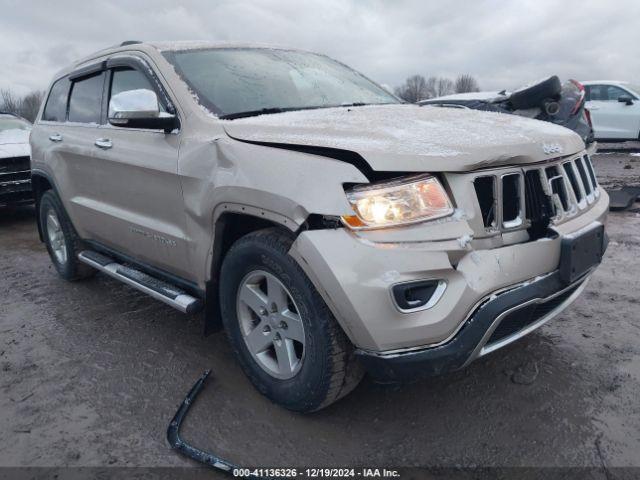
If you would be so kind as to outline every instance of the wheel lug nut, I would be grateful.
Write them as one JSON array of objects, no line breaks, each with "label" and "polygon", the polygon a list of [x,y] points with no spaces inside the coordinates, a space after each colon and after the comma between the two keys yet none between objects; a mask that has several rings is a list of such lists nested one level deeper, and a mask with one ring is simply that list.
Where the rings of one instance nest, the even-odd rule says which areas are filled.
[{"label": "wheel lug nut", "polygon": [[270,308],[272,313],[276,313],[278,309],[277,310],[277,305],[274,303],[272,303]]},{"label": "wheel lug nut", "polygon": [[267,325],[265,327],[264,325],[263,332],[265,333],[269,333],[271,331],[271,327]]},{"label": "wheel lug nut", "polygon": [[259,312],[261,316],[266,316],[268,312],[267,312],[266,308],[262,307]]},{"label": "wheel lug nut", "polygon": [[285,321],[281,321],[279,325],[279,327],[283,329],[287,329],[288,327],[287,323]]}]

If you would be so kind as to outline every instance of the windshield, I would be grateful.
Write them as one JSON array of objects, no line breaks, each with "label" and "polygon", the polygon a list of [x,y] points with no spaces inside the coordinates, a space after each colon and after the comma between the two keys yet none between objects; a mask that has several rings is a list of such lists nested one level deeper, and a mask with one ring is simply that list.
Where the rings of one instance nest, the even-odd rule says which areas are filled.
[{"label": "windshield", "polygon": [[640,85],[630,84],[628,84],[628,88],[633,91],[636,95],[640,95]]},{"label": "windshield", "polygon": [[273,113],[278,111],[348,105],[399,103],[398,99],[376,84],[342,64],[325,56],[304,52],[258,48],[219,48],[213,49],[165,52],[165,56],[174,66],[179,74],[195,93],[199,102],[210,111],[222,117],[232,118],[246,112],[250,114]]},{"label": "windshield", "polygon": [[29,130],[31,126],[28,122],[17,118],[8,116],[9,117],[0,117],[0,131],[11,130]]}]

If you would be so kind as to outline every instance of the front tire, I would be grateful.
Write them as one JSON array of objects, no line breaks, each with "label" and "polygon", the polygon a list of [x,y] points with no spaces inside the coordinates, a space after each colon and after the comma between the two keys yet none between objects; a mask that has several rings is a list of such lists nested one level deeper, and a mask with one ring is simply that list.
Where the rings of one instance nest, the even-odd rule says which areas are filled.
[{"label": "front tire", "polygon": [[75,281],[89,277],[96,273],[94,269],[80,262],[77,258],[77,254],[81,251],[80,240],[71,224],[57,195],[49,189],[41,196],[39,204],[39,220],[45,243],[51,260],[59,275],[66,280]]},{"label": "front tire", "polygon": [[364,374],[353,354],[353,347],[313,285],[294,259],[287,254],[293,241],[289,235],[275,227],[248,234],[237,241],[226,255],[221,269],[220,296],[223,323],[233,349],[245,373],[257,389],[275,403],[293,411],[306,412],[318,410],[334,402],[355,388]]}]

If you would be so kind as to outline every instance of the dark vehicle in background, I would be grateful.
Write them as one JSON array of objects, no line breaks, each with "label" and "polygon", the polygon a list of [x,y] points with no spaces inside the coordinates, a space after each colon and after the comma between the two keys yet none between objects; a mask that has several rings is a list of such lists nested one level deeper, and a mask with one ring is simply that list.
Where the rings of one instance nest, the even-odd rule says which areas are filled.
[{"label": "dark vehicle in background", "polygon": [[27,204],[33,202],[33,197],[31,181],[29,134],[32,126],[30,122],[14,114],[0,112],[0,206]]},{"label": "dark vehicle in background", "polygon": [[589,111],[585,107],[585,88],[581,83],[575,80],[571,80],[561,83],[557,76],[552,76],[521,88],[513,92],[502,91],[498,92],[477,92],[451,95],[420,101],[419,105],[430,105],[443,107],[464,108],[513,114],[549,122],[563,126],[572,130],[579,134],[588,147],[594,140],[594,133]]}]

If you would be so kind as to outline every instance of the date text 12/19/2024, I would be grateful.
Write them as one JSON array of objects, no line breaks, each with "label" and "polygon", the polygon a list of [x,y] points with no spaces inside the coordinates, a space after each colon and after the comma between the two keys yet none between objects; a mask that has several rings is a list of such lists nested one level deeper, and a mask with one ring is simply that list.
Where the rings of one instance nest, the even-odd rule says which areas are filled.
[{"label": "date text 12/19/2024", "polygon": [[305,478],[399,478],[400,474],[397,470],[382,468],[304,468],[300,469],[294,468],[239,468],[233,470],[233,476],[239,477],[278,478],[296,478],[300,477]]}]

